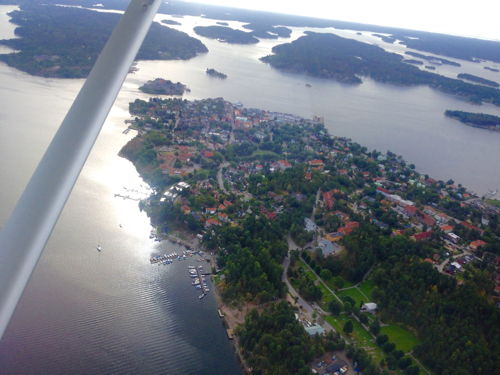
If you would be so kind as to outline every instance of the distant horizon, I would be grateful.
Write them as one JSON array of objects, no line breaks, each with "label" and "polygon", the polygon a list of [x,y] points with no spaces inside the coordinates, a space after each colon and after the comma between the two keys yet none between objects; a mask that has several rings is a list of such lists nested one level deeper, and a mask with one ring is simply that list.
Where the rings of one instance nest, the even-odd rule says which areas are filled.
[{"label": "distant horizon", "polygon": [[[349,4],[343,3],[337,9],[334,1],[310,0],[306,2],[286,2],[282,0],[267,1],[263,0],[183,0],[189,3],[194,3],[291,15],[338,21],[412,30],[496,41],[500,42],[500,29],[496,19],[500,13],[500,2],[489,0],[477,0],[473,8],[462,3],[445,0],[437,1],[423,0],[410,9],[408,3],[395,0],[380,0],[376,2],[363,0],[353,0]],[[430,8],[434,12],[427,12]]]}]

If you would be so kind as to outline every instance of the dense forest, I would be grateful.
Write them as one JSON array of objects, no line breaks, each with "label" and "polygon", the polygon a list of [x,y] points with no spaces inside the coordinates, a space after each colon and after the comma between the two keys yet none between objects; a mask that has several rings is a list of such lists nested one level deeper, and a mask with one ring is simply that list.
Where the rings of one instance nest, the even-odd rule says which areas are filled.
[{"label": "dense forest", "polygon": [[[116,14],[95,12],[82,9],[53,6],[31,5],[22,5],[22,10],[12,12],[12,21],[20,26],[15,31],[18,38],[0,41],[0,43],[12,48],[19,52],[4,55],[0,55],[0,59],[20,70],[36,75],[51,77],[74,78],[86,77],[117,22],[120,16]],[[137,59],[147,60],[166,59],[188,59],[208,50],[200,41],[176,30],[153,23],[151,28],[138,54]]]},{"label": "dense forest", "polygon": [[198,35],[213,39],[217,39],[231,44],[253,44],[258,43],[258,39],[253,36],[251,32],[246,32],[239,30],[233,29],[229,27],[221,26],[197,26],[193,29]]},{"label": "dense forest", "polygon": [[466,124],[469,124],[481,127],[495,127],[500,125],[500,117],[488,114],[480,113],[475,113],[460,111],[446,110],[445,113],[446,116],[456,119]]},{"label": "dense forest", "polygon": [[253,370],[253,374],[285,375],[292,374],[311,374],[308,364],[316,356],[322,353],[321,347],[307,334],[302,325],[298,322],[290,305],[283,301],[272,305],[260,313],[256,310],[252,310],[245,318],[245,322],[237,331],[243,352]]},{"label": "dense forest", "polygon": [[343,83],[355,84],[363,82],[360,77],[367,76],[379,82],[408,85],[427,85],[438,90],[461,97],[475,103],[490,102],[496,105],[500,105],[500,90],[468,83],[429,72],[421,70],[414,66],[403,63],[400,55],[389,53],[378,47],[350,39],[343,38],[333,34],[325,34],[306,32],[307,35],[300,38],[291,43],[283,44],[273,47],[272,52],[275,54],[262,57],[263,61],[278,69],[298,73],[304,73],[323,78],[331,78]]},{"label": "dense forest", "polygon": [[437,245],[432,242],[415,242],[404,236],[388,237],[380,233],[378,229],[370,225],[364,225],[343,240],[347,253],[339,259],[326,258],[320,266],[331,271],[333,275],[340,275],[353,282],[359,282],[370,269],[370,276],[374,283],[373,298],[378,303],[382,320],[400,322],[416,331],[421,343],[415,350],[415,354],[437,373],[444,375],[478,373],[494,373],[500,364],[500,313],[486,296],[493,285],[487,271],[476,271],[466,275],[464,284],[460,285],[453,279],[440,273],[429,264],[418,260],[437,252]]},{"label": "dense forest", "polygon": [[169,80],[162,79],[157,77],[156,79],[148,81],[143,85],[138,88],[142,91],[149,94],[166,95],[183,95],[184,91],[188,90],[185,85],[180,82],[175,83]]},{"label": "dense forest", "polygon": [[497,88],[500,86],[497,82],[486,79],[485,79],[481,77],[466,73],[461,73],[457,75],[458,78],[463,79],[474,82],[493,87]]}]

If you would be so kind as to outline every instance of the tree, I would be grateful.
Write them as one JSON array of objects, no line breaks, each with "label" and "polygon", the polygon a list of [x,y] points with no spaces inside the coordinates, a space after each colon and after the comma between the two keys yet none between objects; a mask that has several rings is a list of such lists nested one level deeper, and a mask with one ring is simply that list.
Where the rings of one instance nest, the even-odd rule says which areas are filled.
[{"label": "tree", "polygon": [[406,375],[418,375],[420,371],[419,372],[419,367],[415,366],[417,365],[414,365],[407,367],[404,373]]},{"label": "tree", "polygon": [[342,311],[342,306],[338,301],[334,300],[331,300],[328,306],[328,310],[334,315],[339,315]]},{"label": "tree", "polygon": [[385,335],[380,335],[376,337],[376,341],[377,345],[381,346],[387,342],[388,340],[388,336],[384,334]]},{"label": "tree", "polygon": [[404,369],[408,368],[411,364],[412,363],[411,358],[407,357],[402,357],[398,362],[399,367],[404,370]]},{"label": "tree", "polygon": [[182,164],[180,160],[178,159],[176,159],[174,163],[174,168],[178,169],[181,168],[182,168]]},{"label": "tree", "polygon": [[384,352],[389,353],[395,349],[395,344],[390,342],[385,342],[387,343],[383,344],[382,348]]},{"label": "tree", "polygon": [[322,269],[320,272],[320,277],[325,280],[330,280],[332,277],[333,276],[330,270],[326,269]]},{"label": "tree", "polygon": [[349,335],[350,334],[353,332],[353,324],[351,320],[348,320],[344,325],[343,330],[345,333]]},{"label": "tree", "polygon": [[369,328],[372,334],[373,333],[374,335],[378,335],[378,334],[380,331],[380,325],[378,321],[379,320],[375,320],[370,324]]}]

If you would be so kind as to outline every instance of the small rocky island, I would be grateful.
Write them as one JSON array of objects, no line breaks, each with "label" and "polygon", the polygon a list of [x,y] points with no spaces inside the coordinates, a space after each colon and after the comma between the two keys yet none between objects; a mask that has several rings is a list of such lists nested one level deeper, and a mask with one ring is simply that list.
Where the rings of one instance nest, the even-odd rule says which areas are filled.
[{"label": "small rocky island", "polygon": [[453,118],[467,125],[474,127],[491,130],[500,131],[500,117],[492,115],[481,113],[475,113],[459,111],[447,110],[445,112],[445,116]]},{"label": "small rocky island", "polygon": [[163,95],[183,95],[184,91],[189,92],[190,90],[183,84],[179,82],[175,83],[171,81],[160,78],[158,78],[149,81],[139,88],[142,92],[150,94]]},{"label": "small rocky island", "polygon": [[206,70],[206,74],[212,77],[213,77],[221,79],[226,79],[227,77],[227,75],[212,68],[207,68]]}]

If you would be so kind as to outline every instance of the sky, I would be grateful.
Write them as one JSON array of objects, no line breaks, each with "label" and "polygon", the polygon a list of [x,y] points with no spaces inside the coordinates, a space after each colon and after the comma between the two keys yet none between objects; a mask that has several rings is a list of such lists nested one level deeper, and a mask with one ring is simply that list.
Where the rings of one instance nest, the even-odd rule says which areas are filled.
[{"label": "sky", "polygon": [[196,0],[192,2],[260,10],[355,22],[427,31],[496,40],[500,41],[500,0],[421,0],[417,1],[397,0],[306,0],[299,1],[295,0]]}]

